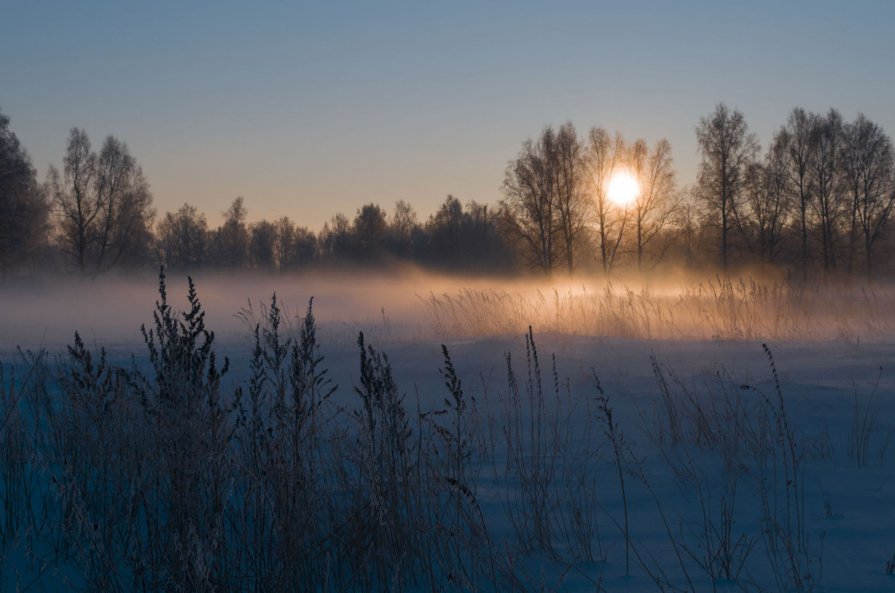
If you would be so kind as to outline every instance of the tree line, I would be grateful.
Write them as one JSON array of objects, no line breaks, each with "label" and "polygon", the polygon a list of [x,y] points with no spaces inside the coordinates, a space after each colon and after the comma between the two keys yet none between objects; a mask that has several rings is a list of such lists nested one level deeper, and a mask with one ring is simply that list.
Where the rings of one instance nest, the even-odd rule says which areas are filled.
[{"label": "tree line", "polygon": [[[627,269],[648,270],[665,265],[701,267],[777,266],[798,275],[881,275],[894,271],[888,263],[895,239],[889,228],[895,197],[895,152],[885,130],[861,114],[849,123],[834,109],[822,114],[794,108],[763,151],[741,112],[720,104],[695,127],[700,156],[697,180],[691,187],[678,187],[670,143],[663,138],[652,145],[595,127],[580,135],[571,123],[545,127],[538,136],[525,141],[504,172],[500,198],[495,204],[463,203],[451,195],[423,222],[408,202],[398,201],[390,214],[377,203],[363,204],[352,218],[337,213],[317,233],[287,217],[249,223],[245,200],[238,196],[224,213],[222,225],[211,229],[204,214],[190,203],[159,216],[140,164],[123,141],[109,135],[96,151],[84,129],[71,129],[61,167],[51,166],[41,183],[27,151],[10,128],[10,119],[0,112],[0,274],[3,278],[48,270],[90,275],[162,265],[178,270],[217,269],[280,272],[349,265],[382,266],[404,261],[440,270],[513,274],[532,270],[544,275]],[[636,179],[639,190],[631,203],[617,204],[609,193],[610,181],[621,171]]]}]

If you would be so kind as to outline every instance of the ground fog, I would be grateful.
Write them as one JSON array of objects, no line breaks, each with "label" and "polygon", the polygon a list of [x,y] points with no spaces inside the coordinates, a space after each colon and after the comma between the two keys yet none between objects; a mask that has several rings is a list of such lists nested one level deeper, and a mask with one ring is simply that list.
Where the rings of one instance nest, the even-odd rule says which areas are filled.
[{"label": "ground fog", "polygon": [[[357,270],[289,276],[197,274],[194,278],[207,314],[208,324],[223,342],[242,338],[261,314],[260,308],[276,293],[287,320],[300,314],[313,296],[318,320],[332,342],[353,342],[358,330],[377,333],[392,341],[442,340],[517,334],[530,325],[537,331],[574,335],[653,339],[720,339],[837,340],[852,341],[885,339],[895,333],[895,287],[884,283],[874,284],[798,281],[777,275],[664,274],[622,275],[608,279],[601,277],[557,278],[553,280],[443,276],[408,268],[386,273]],[[156,297],[157,276],[147,275],[116,278],[40,280],[0,286],[0,348],[7,352],[15,345],[58,347],[69,342],[76,330],[86,339],[107,345],[141,343],[140,325],[149,322]],[[185,294],[187,276],[175,273],[167,278],[172,295]]]}]

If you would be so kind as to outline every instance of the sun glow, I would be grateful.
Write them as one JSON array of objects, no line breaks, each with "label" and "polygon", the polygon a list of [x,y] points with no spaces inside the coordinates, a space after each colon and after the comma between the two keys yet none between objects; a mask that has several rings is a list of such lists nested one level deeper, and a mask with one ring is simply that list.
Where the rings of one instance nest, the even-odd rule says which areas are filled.
[{"label": "sun glow", "polygon": [[638,196],[640,192],[640,186],[636,178],[629,171],[620,171],[613,174],[607,186],[607,195],[610,200],[617,205],[622,206],[626,206],[633,202]]}]

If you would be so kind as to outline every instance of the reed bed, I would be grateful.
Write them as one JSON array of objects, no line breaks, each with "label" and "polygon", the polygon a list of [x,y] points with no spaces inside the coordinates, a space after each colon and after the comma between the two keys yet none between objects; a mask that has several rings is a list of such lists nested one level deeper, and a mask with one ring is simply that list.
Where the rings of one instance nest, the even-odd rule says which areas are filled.
[{"label": "reed bed", "polygon": [[784,280],[761,281],[751,277],[731,278],[717,276],[703,281],[660,290],[607,283],[533,289],[461,288],[420,297],[431,325],[438,337],[449,338],[515,334],[519,328],[531,324],[541,332],[642,339],[803,340],[858,340],[890,336],[895,330],[895,289],[882,285],[812,285]]}]

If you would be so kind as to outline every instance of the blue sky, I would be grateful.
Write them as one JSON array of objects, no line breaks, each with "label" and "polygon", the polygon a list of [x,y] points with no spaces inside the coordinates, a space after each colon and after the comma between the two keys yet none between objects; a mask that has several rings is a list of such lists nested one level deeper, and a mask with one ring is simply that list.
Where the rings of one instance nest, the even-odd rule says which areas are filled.
[{"label": "blue sky", "polygon": [[821,111],[835,106],[849,119],[862,112],[895,134],[895,1],[712,2],[708,1],[549,2],[207,2],[30,2],[6,1],[0,26],[0,105],[43,176],[49,163],[61,164],[69,128],[83,127],[97,146],[108,133],[125,140],[145,168],[160,214],[190,201],[204,211],[213,225],[236,195],[244,195],[251,219],[286,215],[317,230],[337,210],[351,216],[361,204],[373,201],[391,211],[396,200],[407,199],[425,219],[450,192],[462,200],[497,201],[506,164],[527,137],[536,136],[545,125],[572,121],[582,133],[594,125],[652,142],[664,136],[671,141],[681,185],[694,182],[698,158],[693,127],[720,101],[741,110],[764,145],[794,105]]}]

